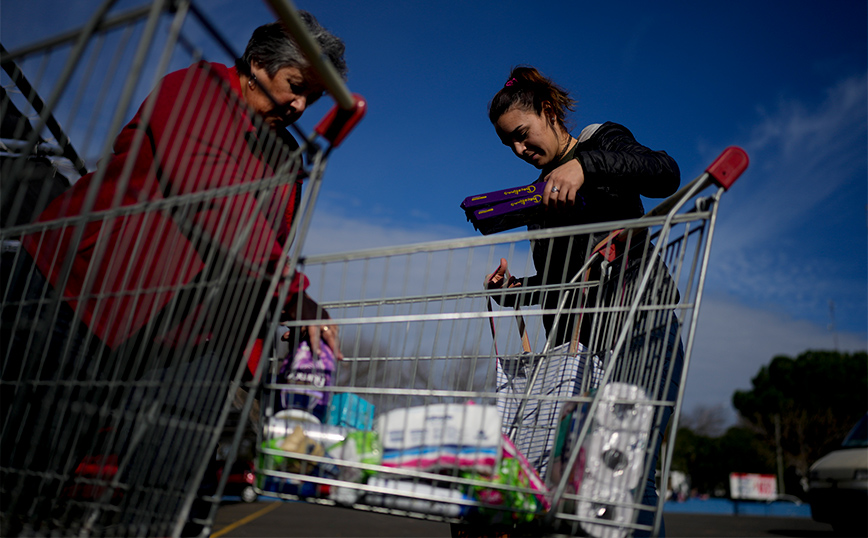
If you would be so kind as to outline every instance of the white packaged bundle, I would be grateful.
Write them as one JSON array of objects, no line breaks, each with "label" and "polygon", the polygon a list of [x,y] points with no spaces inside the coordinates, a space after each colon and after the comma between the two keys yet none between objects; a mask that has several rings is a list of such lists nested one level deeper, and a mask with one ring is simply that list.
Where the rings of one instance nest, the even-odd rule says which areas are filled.
[{"label": "white packaged bundle", "polygon": [[[395,480],[372,477],[368,482],[368,486],[394,491],[388,492],[368,492],[365,497],[365,502],[372,505],[408,511],[452,517],[459,517],[468,511],[470,499],[461,492],[457,490],[409,480]],[[462,501],[468,504],[460,504],[456,501]]]},{"label": "white packaged bundle", "polygon": [[[582,518],[581,527],[587,534],[595,538],[625,538],[630,531],[628,526],[634,522],[634,509],[630,506],[633,499],[626,493],[603,489],[599,489],[600,496],[603,500],[592,499],[588,500],[581,500],[578,504],[578,517]],[[587,479],[582,485],[583,491],[588,481]]]},{"label": "white packaged bundle", "polygon": [[603,387],[600,396],[601,400],[595,414],[596,423],[601,426],[622,431],[643,432],[648,433],[653,416],[653,407],[649,404],[644,390],[639,386],[623,383],[609,383]]},{"label": "white packaged bundle", "polygon": [[494,405],[433,404],[424,406],[398,409],[386,413],[379,417],[377,430],[380,435],[383,451],[383,465],[388,467],[409,468],[434,472],[443,469],[457,469],[474,471],[485,474],[492,474],[499,460],[501,447],[500,416]]},{"label": "white packaged bundle", "polygon": [[629,490],[635,488],[643,477],[645,451],[647,444],[647,434],[642,435],[631,431],[625,432],[601,427],[594,429],[586,446],[586,467],[585,474],[593,476],[597,480],[616,490]]}]

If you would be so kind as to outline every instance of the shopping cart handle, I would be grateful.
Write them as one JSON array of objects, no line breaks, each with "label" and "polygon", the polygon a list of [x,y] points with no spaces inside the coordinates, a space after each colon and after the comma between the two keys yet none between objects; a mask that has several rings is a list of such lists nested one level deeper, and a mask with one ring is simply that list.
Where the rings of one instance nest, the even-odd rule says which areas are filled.
[{"label": "shopping cart handle", "polygon": [[745,151],[739,147],[731,146],[724,150],[706,170],[718,186],[722,187],[727,190],[744,171],[748,167],[749,159]]},{"label": "shopping cart handle", "polygon": [[365,114],[367,107],[365,99],[361,96],[357,94],[352,94],[354,104],[351,109],[344,109],[336,104],[322,120],[316,125],[315,130],[319,135],[328,140],[332,147],[338,146],[348,134],[362,118]]}]

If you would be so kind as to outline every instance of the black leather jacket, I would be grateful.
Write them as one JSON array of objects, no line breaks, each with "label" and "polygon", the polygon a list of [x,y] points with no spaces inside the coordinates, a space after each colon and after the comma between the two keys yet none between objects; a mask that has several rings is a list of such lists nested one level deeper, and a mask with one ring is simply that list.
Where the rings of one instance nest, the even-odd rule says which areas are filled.
[{"label": "black leather jacket", "polygon": [[[612,122],[586,127],[578,144],[558,162],[542,171],[538,182],[553,169],[571,159],[578,159],[584,169],[585,181],[579,192],[581,198],[570,211],[543,213],[540,223],[527,227],[531,229],[545,229],[564,226],[639,218],[645,213],[640,196],[663,198],[676,192],[680,182],[680,171],[675,161],[663,151],[654,151],[638,143],[626,127]],[[605,237],[605,233],[592,237],[581,235],[533,242],[532,253],[537,274],[523,279],[521,287],[548,284],[558,284],[569,281],[584,264],[588,250]],[[542,301],[539,292],[520,294],[519,301],[524,305],[541,303],[544,309],[556,309],[561,295],[556,291],[543,294]],[[562,316],[559,321],[554,346],[568,341],[576,321],[573,317]],[[543,321],[547,333],[551,332],[555,316],[545,314]],[[581,341],[586,344],[590,325],[583,320]]]}]

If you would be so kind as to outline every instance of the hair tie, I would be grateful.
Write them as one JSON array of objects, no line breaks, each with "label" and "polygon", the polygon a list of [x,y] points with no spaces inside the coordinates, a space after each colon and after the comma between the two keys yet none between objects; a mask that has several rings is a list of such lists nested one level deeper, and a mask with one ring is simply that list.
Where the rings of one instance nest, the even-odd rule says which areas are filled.
[{"label": "hair tie", "polygon": [[509,87],[516,83],[518,81],[514,77],[510,79],[505,83],[505,87]]}]

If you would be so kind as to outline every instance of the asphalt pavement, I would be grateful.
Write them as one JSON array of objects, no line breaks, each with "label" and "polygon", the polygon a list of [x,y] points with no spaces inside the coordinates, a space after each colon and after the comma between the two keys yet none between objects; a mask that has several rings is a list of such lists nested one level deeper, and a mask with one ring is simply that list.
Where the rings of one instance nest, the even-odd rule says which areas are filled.
[{"label": "asphalt pavement", "polygon": [[[343,537],[360,538],[394,537],[449,538],[451,534],[449,524],[297,502],[261,501],[254,503],[225,503],[218,511],[211,538],[266,538],[270,537],[313,538]],[[664,514],[666,534],[669,538],[689,537],[759,537],[834,538],[831,526],[800,517],[743,516],[692,514]]]}]

